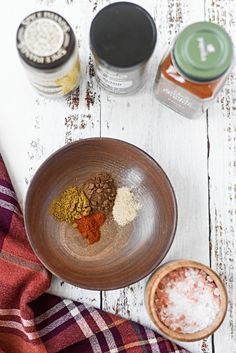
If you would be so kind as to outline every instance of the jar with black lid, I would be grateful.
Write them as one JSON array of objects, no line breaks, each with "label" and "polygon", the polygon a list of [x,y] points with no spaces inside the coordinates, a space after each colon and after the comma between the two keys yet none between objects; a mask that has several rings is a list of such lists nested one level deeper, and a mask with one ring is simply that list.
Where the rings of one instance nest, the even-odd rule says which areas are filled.
[{"label": "jar with black lid", "polygon": [[45,96],[54,98],[67,95],[78,86],[80,75],[80,64],[75,35],[71,27],[65,19],[59,14],[49,11],[38,11],[27,16],[21,23],[17,31],[16,42],[18,52],[29,79],[34,88],[41,94]]},{"label": "jar with black lid", "polygon": [[100,11],[95,17],[92,22],[90,30],[90,47],[95,60],[95,72],[96,78],[101,87],[113,93],[123,95],[133,93],[143,86],[145,81],[147,69],[147,64],[153,52],[156,42],[156,28],[155,23],[150,14],[144,9],[136,4],[128,2],[118,2],[107,6]]}]

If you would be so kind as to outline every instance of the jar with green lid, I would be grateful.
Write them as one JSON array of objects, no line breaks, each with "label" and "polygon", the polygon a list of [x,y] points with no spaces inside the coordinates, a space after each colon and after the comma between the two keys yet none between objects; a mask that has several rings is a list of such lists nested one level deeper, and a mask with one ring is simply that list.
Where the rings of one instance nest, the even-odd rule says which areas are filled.
[{"label": "jar with green lid", "polygon": [[29,79],[34,88],[42,95],[48,97],[55,98],[67,95],[78,86],[80,77],[80,64],[75,35],[71,27],[65,19],[59,14],[49,11],[38,11],[27,16],[20,24],[17,32],[16,41],[18,52]]},{"label": "jar with green lid", "polygon": [[190,118],[195,118],[200,116],[204,113],[219,91],[222,87],[232,67],[234,59],[234,53],[232,40],[228,34],[221,26],[208,22],[198,22],[190,25],[183,30],[176,38],[172,47],[164,57],[158,69],[154,87],[155,97],[162,103],[183,116]]}]

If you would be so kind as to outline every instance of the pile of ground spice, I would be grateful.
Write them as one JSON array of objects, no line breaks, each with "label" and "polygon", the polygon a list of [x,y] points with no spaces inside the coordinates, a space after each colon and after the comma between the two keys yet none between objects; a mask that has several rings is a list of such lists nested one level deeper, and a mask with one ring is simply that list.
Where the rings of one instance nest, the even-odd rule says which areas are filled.
[{"label": "pile of ground spice", "polygon": [[134,220],[137,214],[137,212],[140,208],[140,206],[139,202],[135,199],[133,194],[131,190],[127,187],[122,187],[117,189],[117,194],[114,205],[112,213],[115,221],[121,226],[125,226],[126,225]]},{"label": "pile of ground spice", "polygon": [[75,219],[78,219],[84,216],[89,215],[91,210],[88,199],[82,190],[75,186],[67,188],[58,198],[53,200],[49,206],[48,210],[50,215],[51,215],[59,221],[73,223]]},{"label": "pile of ground spice", "polygon": [[106,218],[104,214],[105,213],[98,212],[87,216],[83,217],[75,221],[79,231],[83,237],[87,240],[89,244],[92,244],[98,241],[101,237],[100,228],[104,223]]},{"label": "pile of ground spice", "polygon": [[85,182],[82,190],[76,186],[70,187],[64,191],[61,195],[53,200],[49,206],[48,213],[59,221],[71,223],[74,227],[78,229],[82,236],[91,244],[99,240],[101,235],[100,230],[101,225],[105,222],[106,216],[112,210],[116,194],[116,189],[114,181],[111,175],[108,173],[103,172],[96,175]]},{"label": "pile of ground spice", "polygon": [[116,189],[115,185],[114,180],[109,173],[102,172],[98,174],[94,177],[90,178],[89,180],[85,182],[82,188],[90,203],[91,208],[93,212],[101,211],[107,214],[111,211],[113,207],[116,194]]},{"label": "pile of ground spice", "polygon": [[105,172],[102,172],[87,180],[83,185],[81,189],[76,186],[70,187],[64,191],[61,195],[52,201],[49,207],[49,214],[51,215],[59,221],[71,223],[90,244],[92,244],[99,240],[101,235],[100,228],[103,225],[108,214],[112,212],[114,220],[121,226],[123,226],[133,221],[136,216],[137,211],[140,207],[139,203],[136,201],[132,192],[128,187],[123,187],[116,189],[114,180],[110,174]]},{"label": "pile of ground spice", "polygon": [[208,327],[214,321],[220,310],[220,292],[213,280],[207,273],[199,269],[193,268],[181,268],[171,272],[161,280],[155,294],[155,303],[158,316],[163,323],[172,330],[181,333],[195,333]]}]

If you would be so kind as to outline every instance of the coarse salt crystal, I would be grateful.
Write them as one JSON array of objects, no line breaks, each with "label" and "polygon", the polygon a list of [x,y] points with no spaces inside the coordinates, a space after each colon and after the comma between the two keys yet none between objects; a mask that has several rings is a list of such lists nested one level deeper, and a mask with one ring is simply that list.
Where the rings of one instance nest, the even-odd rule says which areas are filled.
[{"label": "coarse salt crystal", "polygon": [[215,296],[219,296],[220,294],[220,290],[217,288],[215,288],[213,292]]},{"label": "coarse salt crystal", "polygon": [[213,279],[209,276],[207,276],[207,280],[210,282],[213,282]]},{"label": "coarse salt crystal", "polygon": [[193,268],[181,268],[171,272],[161,280],[157,289],[155,302],[158,315],[161,321],[172,330],[184,333],[192,333],[197,332],[206,328],[214,321],[220,310],[220,291],[216,286],[213,280],[204,271]]}]

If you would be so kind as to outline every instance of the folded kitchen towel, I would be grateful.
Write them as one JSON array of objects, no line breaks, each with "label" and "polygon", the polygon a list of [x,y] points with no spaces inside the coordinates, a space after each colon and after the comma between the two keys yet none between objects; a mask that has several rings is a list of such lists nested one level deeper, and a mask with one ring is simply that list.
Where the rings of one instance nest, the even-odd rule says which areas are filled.
[{"label": "folded kitchen towel", "polygon": [[53,353],[57,352],[66,353],[99,353],[103,352],[120,353],[124,352],[133,353],[145,352],[168,353],[188,353],[184,349],[167,340],[155,332],[139,324],[71,300],[61,298],[45,293],[50,284],[50,275],[34,254],[28,242],[24,227],[22,215],[11,183],[3,162],[0,155],[0,353],[35,353],[48,352]]}]

